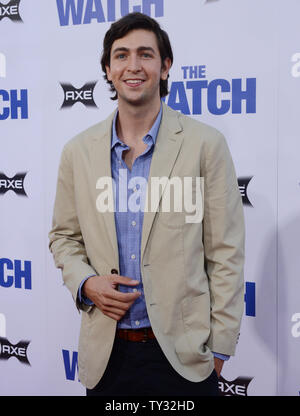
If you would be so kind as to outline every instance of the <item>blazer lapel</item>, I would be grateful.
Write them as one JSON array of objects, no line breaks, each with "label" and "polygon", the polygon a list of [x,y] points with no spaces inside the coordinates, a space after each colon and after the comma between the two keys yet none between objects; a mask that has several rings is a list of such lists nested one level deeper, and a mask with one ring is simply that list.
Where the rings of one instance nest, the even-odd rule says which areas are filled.
[{"label": "blazer lapel", "polygon": [[[90,149],[90,155],[92,175],[92,186],[94,186],[96,198],[98,197],[100,191],[96,190],[96,185],[99,178],[108,178],[112,185],[111,166],[111,133],[112,123],[115,112],[105,120],[99,133],[93,138]],[[118,254],[118,247],[115,222],[114,212],[113,210],[102,213],[97,213],[98,220],[102,231],[106,230],[107,238],[111,245],[113,256],[114,254],[113,264],[117,265],[119,261]],[[105,227],[102,226],[104,222]]]},{"label": "blazer lapel", "polygon": [[[148,213],[145,209],[144,215],[141,248],[141,260],[143,257],[144,253],[155,216],[159,207],[159,203],[163,194],[165,187],[160,187],[159,193],[159,197],[156,202],[155,206],[153,206],[151,199],[151,179],[154,177],[167,177],[169,178],[181,147],[182,141],[183,139],[182,128],[179,122],[177,114],[172,111],[163,103],[163,114],[161,124],[157,138],[152,158],[148,181],[146,208],[148,205]],[[151,202],[147,204],[150,200]]]}]

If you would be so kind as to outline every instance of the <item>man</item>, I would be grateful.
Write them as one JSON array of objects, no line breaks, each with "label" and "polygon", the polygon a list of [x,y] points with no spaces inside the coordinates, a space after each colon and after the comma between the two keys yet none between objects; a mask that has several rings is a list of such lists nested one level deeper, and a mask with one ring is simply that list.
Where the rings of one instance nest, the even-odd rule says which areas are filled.
[{"label": "man", "polygon": [[[242,204],[232,161],[224,138],[218,131],[170,109],[161,100],[168,92],[168,78],[173,59],[172,49],[167,35],[154,19],[139,13],[132,13],[112,24],[105,37],[101,63],[107,80],[118,101],[118,109],[106,120],[90,128],[67,143],[63,151],[59,170],[50,246],[57,267],[62,269],[64,281],[82,314],[78,359],[80,380],[87,388],[87,395],[218,395],[218,380],[224,360],[234,354],[243,310],[243,266],[244,232]],[[191,187],[176,188],[175,183],[185,185],[192,183]],[[186,204],[188,196],[197,202],[193,205]],[[162,208],[168,198],[169,209]],[[170,182],[174,185],[172,197]]]}]

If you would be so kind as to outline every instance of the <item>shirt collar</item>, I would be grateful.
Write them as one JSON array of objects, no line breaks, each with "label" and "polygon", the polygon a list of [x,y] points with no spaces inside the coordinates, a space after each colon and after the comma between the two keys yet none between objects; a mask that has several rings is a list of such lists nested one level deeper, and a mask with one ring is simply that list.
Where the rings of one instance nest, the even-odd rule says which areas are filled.
[{"label": "shirt collar", "polygon": [[[146,139],[150,139],[155,145],[157,137],[160,124],[162,116],[162,103],[160,109],[160,110],[156,119],[154,123],[148,133],[144,136],[143,140],[145,143],[149,140]],[[117,110],[113,120],[112,131],[111,149],[113,149],[116,144],[119,144],[124,145],[124,144],[119,138],[117,135],[116,128],[116,122],[118,114],[118,110]]]}]

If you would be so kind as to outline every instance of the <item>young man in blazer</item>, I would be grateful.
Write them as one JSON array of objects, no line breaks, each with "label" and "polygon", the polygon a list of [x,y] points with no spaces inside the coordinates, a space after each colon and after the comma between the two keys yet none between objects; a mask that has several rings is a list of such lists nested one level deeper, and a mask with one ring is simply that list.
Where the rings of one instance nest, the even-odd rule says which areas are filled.
[{"label": "young man in blazer", "polygon": [[118,108],[108,119],[91,127],[67,143],[63,150],[59,169],[50,245],[57,267],[62,269],[64,283],[71,292],[78,308],[82,311],[78,361],[80,381],[87,387],[87,395],[218,395],[218,380],[224,360],[235,353],[243,309],[244,222],[242,204],[232,160],[224,137],[215,129],[170,109],[161,100],[168,92],[168,79],[173,56],[168,36],[154,19],[139,13],[132,13],[112,24],[105,37],[101,63],[107,80],[118,101]]}]

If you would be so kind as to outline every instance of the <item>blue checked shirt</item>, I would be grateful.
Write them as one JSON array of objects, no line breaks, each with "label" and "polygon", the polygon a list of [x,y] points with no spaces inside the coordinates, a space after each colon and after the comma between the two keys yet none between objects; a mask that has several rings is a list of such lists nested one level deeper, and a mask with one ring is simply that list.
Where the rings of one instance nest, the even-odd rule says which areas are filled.
[{"label": "blue checked shirt", "polygon": [[116,115],[113,124],[111,148],[111,161],[112,177],[116,186],[115,189],[115,220],[119,254],[119,273],[120,275],[129,277],[140,282],[135,288],[129,287],[125,285],[118,285],[119,291],[126,292],[138,291],[142,294],[133,304],[118,323],[118,328],[131,329],[147,327],[151,326],[147,312],[140,268],[141,256],[141,241],[143,222],[143,202],[145,197],[146,187],[142,185],[147,183],[154,148],[162,116],[162,105],[160,111],[152,127],[142,141],[148,146],[140,156],[135,159],[131,171],[127,166],[123,159],[123,152],[130,149],[117,137],[116,126]]},{"label": "blue checked shirt", "polygon": [[[116,127],[117,111],[113,122],[111,146],[111,171],[113,180],[115,185],[114,190],[115,220],[119,254],[119,274],[133,279],[140,282],[134,288],[124,285],[119,285],[118,290],[122,292],[131,292],[137,290],[142,294],[132,305],[121,320],[117,324],[118,328],[129,329],[135,329],[151,326],[147,312],[140,268],[141,258],[141,242],[143,222],[143,204],[145,197],[146,187],[144,186],[147,182],[154,148],[162,116],[162,105],[160,111],[152,127],[143,139],[143,142],[148,145],[146,149],[139,157],[135,158],[131,171],[127,166],[123,159],[123,152],[130,149],[117,137]],[[83,300],[86,304],[93,304],[90,300],[81,295],[81,288],[87,277],[82,281],[79,291],[79,301]],[[215,353],[214,355],[227,360],[227,356]]]}]

